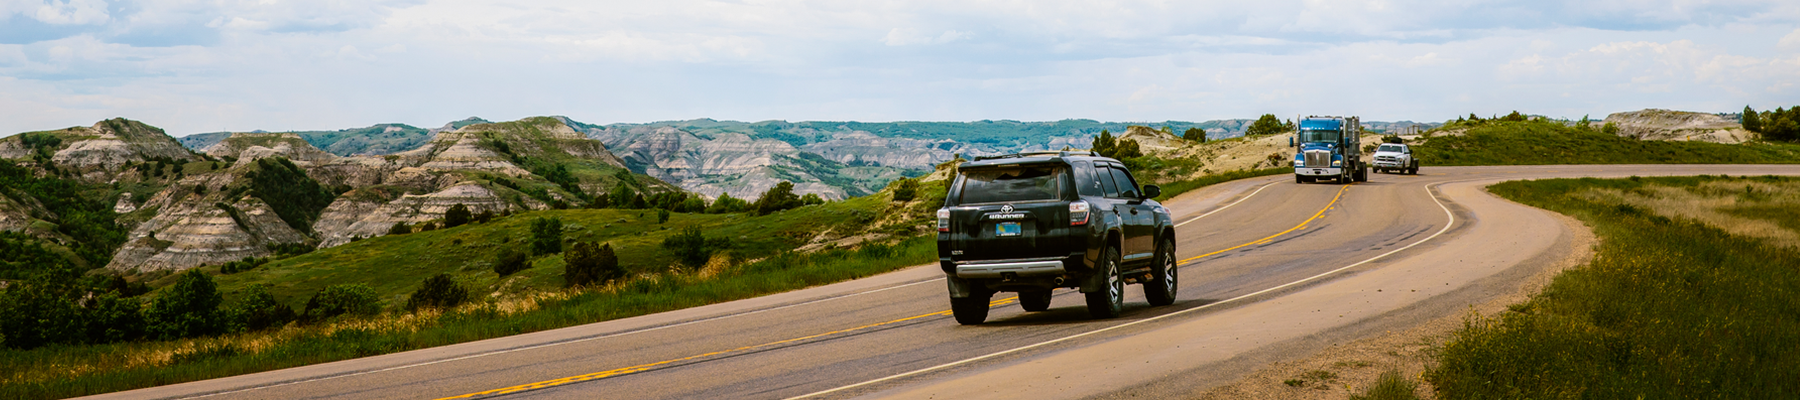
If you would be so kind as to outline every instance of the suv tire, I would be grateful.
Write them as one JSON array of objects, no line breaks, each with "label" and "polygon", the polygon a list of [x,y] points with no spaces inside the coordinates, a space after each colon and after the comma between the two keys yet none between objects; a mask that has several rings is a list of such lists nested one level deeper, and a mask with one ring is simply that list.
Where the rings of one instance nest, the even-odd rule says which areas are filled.
[{"label": "suv tire", "polygon": [[1103,257],[1103,263],[1096,272],[1103,275],[1095,278],[1105,279],[1107,283],[1106,288],[1100,291],[1085,293],[1087,307],[1091,317],[1098,319],[1114,318],[1122,314],[1125,281],[1121,275],[1119,249],[1109,246],[1106,250]]},{"label": "suv tire", "polygon": [[1032,312],[1044,311],[1048,309],[1051,303],[1052,292],[1048,290],[1043,291],[1034,291],[1020,292],[1018,296],[1019,303],[1025,311]]},{"label": "suv tire", "polygon": [[966,298],[951,298],[952,311],[957,322],[963,325],[976,325],[984,322],[989,312],[991,293],[979,291]]},{"label": "suv tire", "polygon": [[1175,246],[1172,239],[1164,239],[1157,249],[1155,264],[1151,271],[1153,280],[1143,284],[1144,292],[1149,304],[1156,306],[1163,306],[1173,304],[1176,298],[1179,282],[1174,250]]}]

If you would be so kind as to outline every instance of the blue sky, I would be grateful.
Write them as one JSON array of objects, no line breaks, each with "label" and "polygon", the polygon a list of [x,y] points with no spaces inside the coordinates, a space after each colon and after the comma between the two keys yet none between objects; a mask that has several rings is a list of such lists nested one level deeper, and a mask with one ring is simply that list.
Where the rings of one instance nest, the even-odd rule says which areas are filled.
[{"label": "blue sky", "polygon": [[1470,113],[1503,114],[1512,110],[1570,118],[1649,108],[1718,111],[1800,105],[1800,2],[1727,0],[1530,2],[1457,0],[1395,1],[685,1],[206,1],[0,0],[0,134],[86,125],[111,116],[141,120],[178,135],[211,131],[336,129],[397,122],[429,127],[470,116],[507,120],[538,115],[565,115],[589,123],[642,122],[676,119],[930,121],[1095,119],[1113,121],[1203,120],[1306,113],[1362,115],[1365,120],[1440,120]]}]

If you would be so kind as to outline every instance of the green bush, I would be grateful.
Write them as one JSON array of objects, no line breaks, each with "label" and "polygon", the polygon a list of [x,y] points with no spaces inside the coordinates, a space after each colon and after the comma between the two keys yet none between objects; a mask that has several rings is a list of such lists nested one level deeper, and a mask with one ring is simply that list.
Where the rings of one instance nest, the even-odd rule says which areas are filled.
[{"label": "green bush", "polygon": [[92,299],[82,321],[85,325],[86,342],[95,344],[121,342],[136,340],[145,337],[147,326],[143,311],[142,302],[134,298],[122,297],[115,293],[107,293]]},{"label": "green bush", "polygon": [[659,209],[657,213],[658,224],[662,224],[667,222],[671,215],[670,211],[666,209]]},{"label": "green bush", "polygon": [[30,349],[56,343],[67,343],[73,338],[81,338],[80,308],[70,301],[65,300],[62,291],[51,285],[35,282],[18,283],[0,294],[0,333],[5,347],[19,349]]},{"label": "green bush", "polygon": [[595,245],[591,242],[576,243],[565,256],[565,286],[584,286],[622,277],[626,273],[619,264],[616,256],[610,244]]},{"label": "green bush", "polygon": [[496,257],[494,268],[494,272],[503,277],[530,268],[529,258],[525,253],[509,246],[502,248]]},{"label": "green bush", "polygon": [[223,301],[214,279],[197,269],[191,269],[180,275],[176,283],[162,291],[152,302],[146,317],[151,335],[164,340],[211,335],[221,333],[225,330],[226,324],[219,306]]},{"label": "green bush", "polygon": [[255,331],[282,326],[289,322],[294,321],[297,317],[292,308],[276,300],[274,296],[268,292],[268,285],[259,283],[246,288],[244,294],[233,308],[237,323],[241,324],[238,330],[249,331]]},{"label": "green bush", "polygon": [[710,204],[704,211],[705,213],[712,214],[735,213],[749,210],[749,203],[744,200],[735,198],[727,193],[721,193],[719,197]]},{"label": "green bush", "polygon": [[919,186],[917,180],[903,178],[896,183],[893,193],[893,200],[900,202],[908,202],[913,200],[916,196]]},{"label": "green bush", "polygon": [[453,308],[469,300],[471,296],[468,290],[458,283],[450,276],[444,273],[439,273],[423,281],[420,288],[410,295],[406,305],[407,310],[414,311],[423,308]]},{"label": "green bush", "polygon": [[361,284],[341,284],[326,287],[322,289],[309,299],[301,316],[302,320],[309,323],[318,323],[340,315],[368,316],[378,314],[381,309],[380,301],[375,291],[367,285]]},{"label": "green bush", "polygon": [[400,235],[412,233],[412,230],[410,226],[403,222],[396,222],[388,231],[388,235]]},{"label": "green bush", "polygon": [[472,214],[466,205],[459,203],[449,208],[443,215],[445,228],[450,228],[466,224],[471,220]]},{"label": "green bush", "polygon": [[563,224],[560,218],[540,218],[533,220],[530,228],[532,237],[531,242],[532,251],[538,255],[559,253],[563,252],[562,243],[564,234]]},{"label": "green bush", "polygon": [[702,268],[715,252],[729,248],[730,243],[728,239],[722,237],[716,238],[706,238],[698,227],[690,227],[677,234],[666,238],[660,246],[673,252],[683,265],[691,269]]},{"label": "green bush", "polygon": [[793,192],[794,185],[787,181],[782,181],[762,194],[754,204],[754,208],[759,215],[764,215],[775,212],[799,207],[803,205],[798,195]]}]

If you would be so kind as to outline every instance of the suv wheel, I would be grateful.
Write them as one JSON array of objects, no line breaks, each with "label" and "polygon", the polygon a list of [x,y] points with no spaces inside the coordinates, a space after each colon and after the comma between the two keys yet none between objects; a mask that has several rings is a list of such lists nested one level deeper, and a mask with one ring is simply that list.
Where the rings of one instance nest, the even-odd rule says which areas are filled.
[{"label": "suv wheel", "polygon": [[966,298],[951,298],[952,311],[957,322],[963,325],[976,325],[984,322],[990,309],[990,301],[991,293],[977,291]]},{"label": "suv wheel", "polygon": [[1146,298],[1151,305],[1158,306],[1174,304],[1178,288],[1178,271],[1174,251],[1174,240],[1165,238],[1158,247],[1156,265],[1151,272],[1154,280],[1143,285]]},{"label": "suv wheel", "polygon": [[1085,293],[1088,311],[1093,318],[1100,319],[1117,317],[1122,313],[1125,282],[1120,275],[1119,258],[1118,248],[1108,247],[1103,257],[1103,264],[1098,272],[1102,274],[1107,283],[1104,290],[1089,293]]},{"label": "suv wheel", "polygon": [[1048,309],[1051,303],[1052,292],[1048,290],[1043,291],[1036,291],[1020,292],[1018,296],[1019,303],[1025,311],[1032,312],[1044,311]]}]

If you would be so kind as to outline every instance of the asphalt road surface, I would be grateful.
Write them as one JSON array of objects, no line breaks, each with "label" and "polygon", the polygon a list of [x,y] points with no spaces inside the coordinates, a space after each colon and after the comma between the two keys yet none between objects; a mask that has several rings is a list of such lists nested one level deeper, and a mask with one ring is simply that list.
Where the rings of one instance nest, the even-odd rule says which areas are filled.
[{"label": "asphalt road surface", "polygon": [[865,279],[710,306],[450,346],[105,395],[118,398],[681,398],[1010,398],[1173,397],[1229,382],[1271,361],[1300,358],[1330,344],[1349,341],[1458,312],[1501,293],[1572,251],[1566,239],[1576,230],[1546,212],[1496,198],[1482,190],[1487,184],[1516,179],[1674,175],[1800,175],[1800,166],[1527,166],[1422,168],[1420,175],[1372,174],[1369,182],[1296,184],[1288,174],[1209,186],[1165,203],[1178,221],[1179,297],[1174,306],[1150,307],[1138,286],[1129,286],[1125,314],[1116,319],[1090,320],[1079,292],[1057,290],[1050,311],[1026,313],[1009,294],[997,295],[986,325],[960,326],[949,315],[945,283],[936,265],[915,267]]}]

